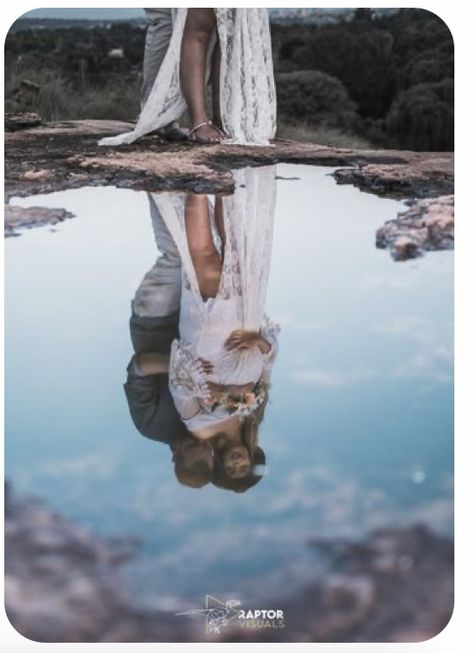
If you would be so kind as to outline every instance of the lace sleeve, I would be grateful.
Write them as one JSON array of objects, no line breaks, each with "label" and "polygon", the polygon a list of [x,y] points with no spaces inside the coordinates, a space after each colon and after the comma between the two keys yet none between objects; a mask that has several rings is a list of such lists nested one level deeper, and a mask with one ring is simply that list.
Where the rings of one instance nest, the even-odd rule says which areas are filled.
[{"label": "lace sleeve", "polygon": [[176,398],[183,399],[188,399],[193,398],[206,400],[210,399],[210,392],[207,383],[207,378],[200,361],[192,351],[191,346],[179,340],[175,339],[172,343],[170,358],[169,383],[171,392]]},{"label": "lace sleeve", "polygon": [[264,362],[271,365],[274,361],[278,351],[278,338],[281,328],[277,323],[273,321],[265,314],[261,330],[261,334],[265,340],[269,343],[270,349],[267,353],[263,355]]}]

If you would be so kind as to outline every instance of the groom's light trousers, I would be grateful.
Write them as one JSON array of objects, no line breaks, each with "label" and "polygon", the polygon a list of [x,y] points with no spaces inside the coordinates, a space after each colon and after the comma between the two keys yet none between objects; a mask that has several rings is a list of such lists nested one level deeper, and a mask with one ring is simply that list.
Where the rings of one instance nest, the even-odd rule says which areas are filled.
[{"label": "groom's light trousers", "polygon": [[141,91],[141,106],[143,107],[153,86],[156,77],[161,66],[170,42],[172,31],[172,14],[171,9],[163,8],[148,8],[144,10],[150,22],[147,29],[145,41],[145,46],[143,64],[143,81]]},{"label": "groom's light trousers", "polygon": [[160,253],[154,265],[144,276],[138,288],[132,301],[133,312],[136,317],[147,319],[163,318],[179,312],[181,293],[181,259],[174,240],[168,230],[152,194],[148,192],[148,197],[151,219],[157,247]]}]

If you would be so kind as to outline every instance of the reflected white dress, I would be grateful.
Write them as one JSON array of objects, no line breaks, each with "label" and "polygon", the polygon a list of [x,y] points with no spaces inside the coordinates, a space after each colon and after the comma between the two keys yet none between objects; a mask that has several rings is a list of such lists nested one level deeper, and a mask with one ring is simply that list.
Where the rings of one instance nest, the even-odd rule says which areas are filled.
[{"label": "reflected white dress", "polygon": [[[264,313],[271,258],[274,210],[276,193],[275,165],[257,168],[248,168],[234,172],[236,189],[233,195],[223,197],[223,214],[226,239],[220,284],[216,297],[203,300],[200,292],[187,241],[185,227],[185,196],[172,193],[155,193],[154,198],[169,231],[175,241],[182,260],[182,288],[179,329],[181,338],[173,340],[170,359],[170,388],[178,411],[189,429],[193,431],[230,418],[226,407],[220,405],[212,410],[206,402],[209,398],[208,381],[222,384],[243,385],[260,381],[268,384],[272,366],[278,350],[278,335],[280,327]],[[255,346],[248,350],[226,350],[225,343],[231,332],[238,329],[260,331],[271,347],[266,355]],[[209,361],[214,365],[213,374],[205,375],[199,362],[199,357]],[[216,246],[220,246],[218,232],[213,226],[213,235]]]},{"label": "reflected white dress", "polygon": [[[217,28],[211,37],[208,49],[206,79],[210,76],[211,55],[218,36],[222,53],[220,72],[220,104],[223,126],[229,137],[222,143],[248,145],[269,145],[276,132],[276,100],[268,9],[221,8],[215,9]],[[180,118],[187,106],[181,90],[179,71],[181,43],[188,9],[182,8],[172,9],[173,29],[170,44],[150,94],[142,110],[134,130],[117,136],[101,138],[98,145],[117,145],[129,143]]]}]

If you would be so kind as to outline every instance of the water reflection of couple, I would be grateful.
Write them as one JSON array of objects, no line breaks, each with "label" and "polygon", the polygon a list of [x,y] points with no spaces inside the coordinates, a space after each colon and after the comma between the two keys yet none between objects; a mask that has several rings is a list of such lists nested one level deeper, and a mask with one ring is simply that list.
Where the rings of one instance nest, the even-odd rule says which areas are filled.
[{"label": "water reflection of couple", "polygon": [[233,195],[213,198],[206,195],[160,193],[149,196],[155,236],[162,255],[143,279],[132,303],[131,331],[135,354],[129,365],[125,387],[134,423],[145,436],[170,443],[178,480],[197,488],[210,481],[221,487],[244,491],[260,480],[266,456],[258,445],[258,431],[267,403],[271,370],[277,351],[278,327],[263,313],[270,265],[275,195],[275,166],[241,170],[235,173],[236,190]]}]

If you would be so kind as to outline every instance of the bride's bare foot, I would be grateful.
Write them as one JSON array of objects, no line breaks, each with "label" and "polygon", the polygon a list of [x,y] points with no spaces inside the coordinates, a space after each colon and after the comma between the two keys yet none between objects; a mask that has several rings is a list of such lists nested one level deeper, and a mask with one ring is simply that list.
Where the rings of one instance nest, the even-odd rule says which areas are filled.
[{"label": "bride's bare foot", "polygon": [[220,132],[223,138],[229,138],[229,136],[225,131],[223,128],[223,126],[221,120],[214,119],[212,122],[213,126]]},{"label": "bride's bare foot", "polygon": [[194,126],[189,133],[189,140],[203,144],[216,144],[223,140],[226,136],[224,132],[210,121],[206,121]]}]

